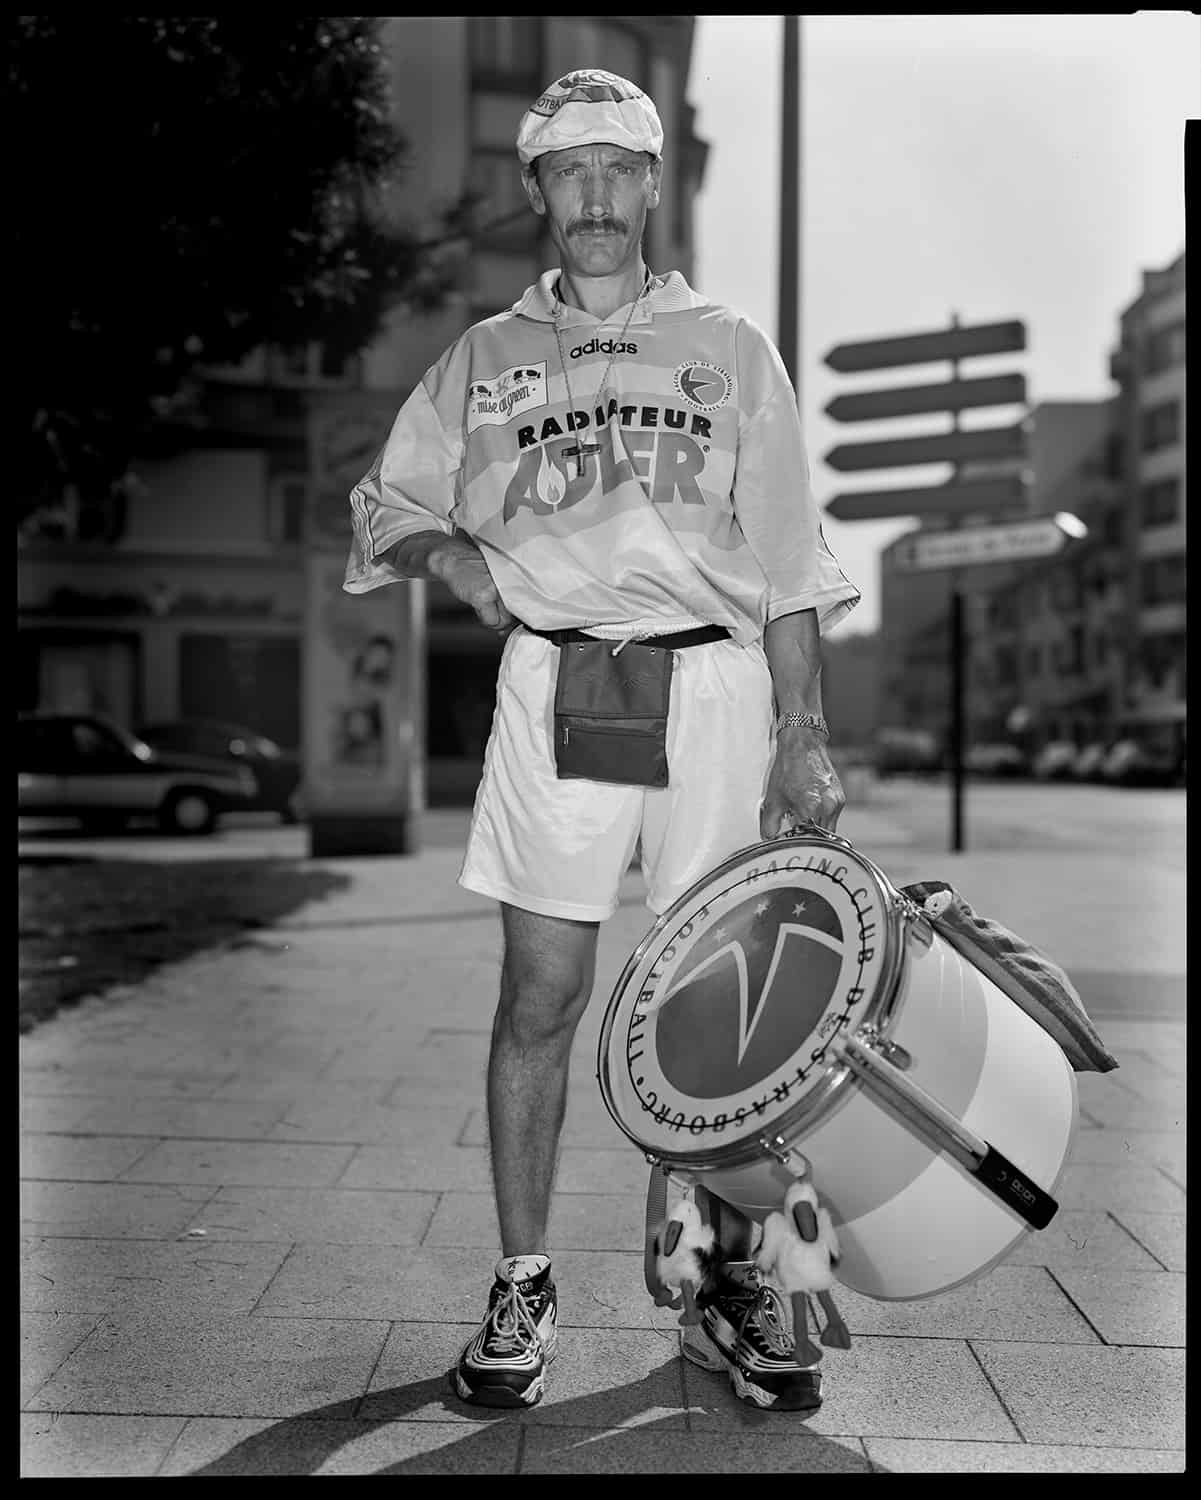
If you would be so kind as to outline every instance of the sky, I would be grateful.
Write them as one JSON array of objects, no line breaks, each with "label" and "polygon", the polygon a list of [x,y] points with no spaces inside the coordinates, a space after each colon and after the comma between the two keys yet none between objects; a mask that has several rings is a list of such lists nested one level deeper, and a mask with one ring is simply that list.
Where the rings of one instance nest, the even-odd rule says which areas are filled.
[{"label": "sky", "polygon": [[[1201,117],[1201,20],[1180,10],[1129,14],[898,16],[807,15],[801,19],[801,301],[798,382],[814,489],[820,507],[840,491],[942,482],[946,467],[838,474],[822,458],[836,444],[948,429],[946,414],[882,424],[832,422],[822,410],[838,393],[949,379],[947,363],[850,376],[829,371],[822,359],[838,343],[946,328],[954,312],[964,324],[1022,320],[1028,329],[1025,352],[967,361],[962,376],[1025,372],[1028,402],[1103,399],[1116,393],[1107,368],[1120,314],[1139,294],[1142,270],[1164,268],[1184,249],[1183,137],[1185,119]],[[743,312],[777,337],[782,16],[698,16],[688,92],[710,155],[696,213],[698,290]],[[879,551],[915,520],[842,522],[822,514],[827,542],[864,597],[842,630],[871,631],[879,627]],[[995,407],[965,415],[964,426],[1006,425],[1022,411]]]}]

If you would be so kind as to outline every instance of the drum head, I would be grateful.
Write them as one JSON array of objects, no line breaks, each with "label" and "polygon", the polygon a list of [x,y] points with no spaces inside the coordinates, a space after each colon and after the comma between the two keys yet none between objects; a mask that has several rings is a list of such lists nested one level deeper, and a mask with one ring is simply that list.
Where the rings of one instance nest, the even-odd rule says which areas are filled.
[{"label": "drum head", "polygon": [[602,1094],[615,1121],[634,1142],[660,1159],[694,1166],[720,1164],[732,1149],[812,1113],[835,1065],[828,1051],[835,1038],[878,1016],[889,1001],[898,942],[891,891],[878,870],[844,843],[815,835],[794,836],[749,847],[714,870],[662,916],[631,958],[610,1001],[600,1036],[599,1072]]}]

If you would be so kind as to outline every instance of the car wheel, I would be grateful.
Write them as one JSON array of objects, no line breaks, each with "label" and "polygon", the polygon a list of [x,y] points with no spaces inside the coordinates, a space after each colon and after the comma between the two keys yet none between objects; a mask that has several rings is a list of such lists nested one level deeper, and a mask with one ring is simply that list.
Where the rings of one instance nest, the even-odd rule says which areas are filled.
[{"label": "car wheel", "polygon": [[176,834],[201,835],[212,833],[216,825],[217,811],[212,797],[201,789],[181,789],[171,794],[164,804],[160,814],[161,823],[165,830]]}]

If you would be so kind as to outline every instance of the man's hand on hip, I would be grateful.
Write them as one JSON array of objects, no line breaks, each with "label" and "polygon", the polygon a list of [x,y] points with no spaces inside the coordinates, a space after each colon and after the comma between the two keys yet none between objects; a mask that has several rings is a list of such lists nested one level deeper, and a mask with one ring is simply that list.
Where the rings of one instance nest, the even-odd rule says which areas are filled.
[{"label": "man's hand on hip", "polygon": [[501,634],[507,633],[517,623],[505,606],[486,562],[479,548],[464,536],[449,538],[430,555],[430,570],[447,586],[455,597],[472,608],[483,625]]},{"label": "man's hand on hip", "polygon": [[833,833],[846,802],[841,782],[830,760],[825,738],[820,731],[802,726],[790,726],[779,731],[776,750],[760,812],[760,832],[763,839],[772,839],[787,831],[794,823],[812,822]]}]

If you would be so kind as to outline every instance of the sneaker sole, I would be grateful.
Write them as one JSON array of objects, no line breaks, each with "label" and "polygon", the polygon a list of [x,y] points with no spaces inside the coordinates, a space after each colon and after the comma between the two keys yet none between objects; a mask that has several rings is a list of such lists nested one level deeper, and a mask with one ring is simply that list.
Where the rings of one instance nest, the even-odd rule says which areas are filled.
[{"label": "sneaker sole", "polygon": [[[509,1386],[494,1386],[484,1385],[474,1388],[464,1380],[458,1367],[448,1370],[448,1382],[458,1398],[469,1404],[508,1409],[534,1406],[542,1400],[545,1388],[544,1371],[535,1376],[523,1390],[519,1391]],[[556,1357],[558,1351],[557,1338],[557,1327],[552,1327],[550,1336],[543,1346],[544,1367]]]},{"label": "sneaker sole", "polygon": [[709,1373],[726,1373],[732,1389],[738,1398],[764,1410],[817,1411],[822,1404],[821,1396],[802,1402],[784,1403],[779,1397],[756,1386],[749,1381],[735,1362],[726,1358],[715,1345],[705,1349],[691,1345],[681,1338],[679,1351],[685,1359]]}]

